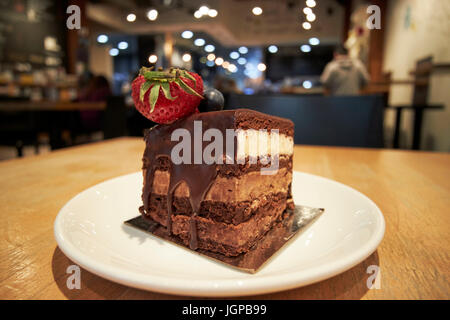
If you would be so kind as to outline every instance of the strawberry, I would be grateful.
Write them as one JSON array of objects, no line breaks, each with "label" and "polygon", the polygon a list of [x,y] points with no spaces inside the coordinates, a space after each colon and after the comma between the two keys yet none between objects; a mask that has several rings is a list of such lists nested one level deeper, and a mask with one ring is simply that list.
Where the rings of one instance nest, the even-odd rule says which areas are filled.
[{"label": "strawberry", "polygon": [[143,115],[150,120],[162,124],[167,124],[196,112],[198,106],[203,98],[203,83],[202,79],[198,74],[184,70],[171,68],[169,71],[153,71],[149,68],[141,68],[139,76],[132,81],[132,96],[136,109]]}]

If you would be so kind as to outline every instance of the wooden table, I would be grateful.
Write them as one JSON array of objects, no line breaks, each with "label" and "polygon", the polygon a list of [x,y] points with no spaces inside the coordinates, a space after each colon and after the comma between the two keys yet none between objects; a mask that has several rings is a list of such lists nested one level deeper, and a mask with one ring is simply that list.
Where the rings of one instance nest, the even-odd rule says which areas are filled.
[{"label": "wooden table", "polygon": [[[344,273],[327,280],[301,288],[249,298],[274,299],[421,299],[450,298],[450,244],[450,154],[389,150],[379,150],[302,146],[296,146],[294,169],[331,178],[355,188],[374,200],[383,212],[386,220],[386,231],[384,239],[377,251],[360,264]],[[88,187],[110,178],[140,170],[144,142],[139,138],[122,138],[99,143],[59,150],[49,154],[15,160],[0,162],[0,238],[0,299],[130,299],[171,299],[180,297],[138,290],[114,283],[82,270],[80,290],[68,290],[66,286],[67,277],[66,268],[73,263],[57,248],[53,233],[53,222],[60,208],[71,198]],[[366,270],[369,265],[380,265],[381,288],[368,290],[366,284],[368,276]]]}]

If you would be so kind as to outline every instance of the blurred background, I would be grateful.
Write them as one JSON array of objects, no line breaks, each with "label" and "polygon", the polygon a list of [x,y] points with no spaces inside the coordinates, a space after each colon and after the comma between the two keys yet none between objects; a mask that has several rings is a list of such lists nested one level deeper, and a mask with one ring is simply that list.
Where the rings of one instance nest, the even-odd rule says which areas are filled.
[{"label": "blurred background", "polygon": [[450,151],[450,1],[432,0],[277,0],[129,0],[56,1],[46,0],[0,0],[0,160],[49,152],[56,149],[122,136],[142,136],[144,129],[154,125],[134,109],[130,94],[131,83],[141,66],[182,67],[200,73],[207,87],[218,89],[225,95],[225,109],[245,107],[293,119],[296,126],[295,143],[301,144],[410,149],[446,152]]}]

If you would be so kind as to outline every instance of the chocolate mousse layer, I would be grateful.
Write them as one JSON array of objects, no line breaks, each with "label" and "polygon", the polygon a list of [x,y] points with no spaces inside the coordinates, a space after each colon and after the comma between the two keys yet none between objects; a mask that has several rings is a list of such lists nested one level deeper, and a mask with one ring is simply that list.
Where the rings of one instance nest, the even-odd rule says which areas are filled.
[{"label": "chocolate mousse layer", "polygon": [[[292,172],[286,168],[281,168],[276,175],[262,175],[257,172],[253,172],[243,175],[239,178],[227,178],[218,176],[212,184],[200,206],[200,209],[197,215],[214,221],[237,225],[249,219],[255,212],[264,197],[268,195],[276,194],[280,194],[284,196],[285,200],[290,196],[289,192],[289,188],[292,178]],[[167,192],[171,174],[166,171],[156,171],[150,199],[150,208],[149,212],[167,212]],[[189,189],[185,183],[181,183],[174,191],[172,206],[172,215],[184,215],[191,216],[193,212],[189,199],[190,194]]]}]

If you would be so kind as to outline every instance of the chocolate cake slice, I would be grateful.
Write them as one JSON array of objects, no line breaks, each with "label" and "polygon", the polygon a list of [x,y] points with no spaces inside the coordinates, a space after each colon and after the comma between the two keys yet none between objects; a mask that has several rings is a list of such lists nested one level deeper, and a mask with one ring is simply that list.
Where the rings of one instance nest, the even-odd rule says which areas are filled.
[{"label": "chocolate cake slice", "polygon": [[193,250],[198,248],[229,256],[236,256],[246,252],[276,224],[284,218],[285,209],[289,206],[293,206],[291,192],[294,124],[289,120],[246,109],[237,109],[217,112],[197,113],[168,125],[158,125],[148,130],[145,135],[146,147],[143,158],[143,173],[144,181],[142,197],[143,205],[140,210],[144,218],[154,221],[165,227],[168,233],[178,238]]}]

